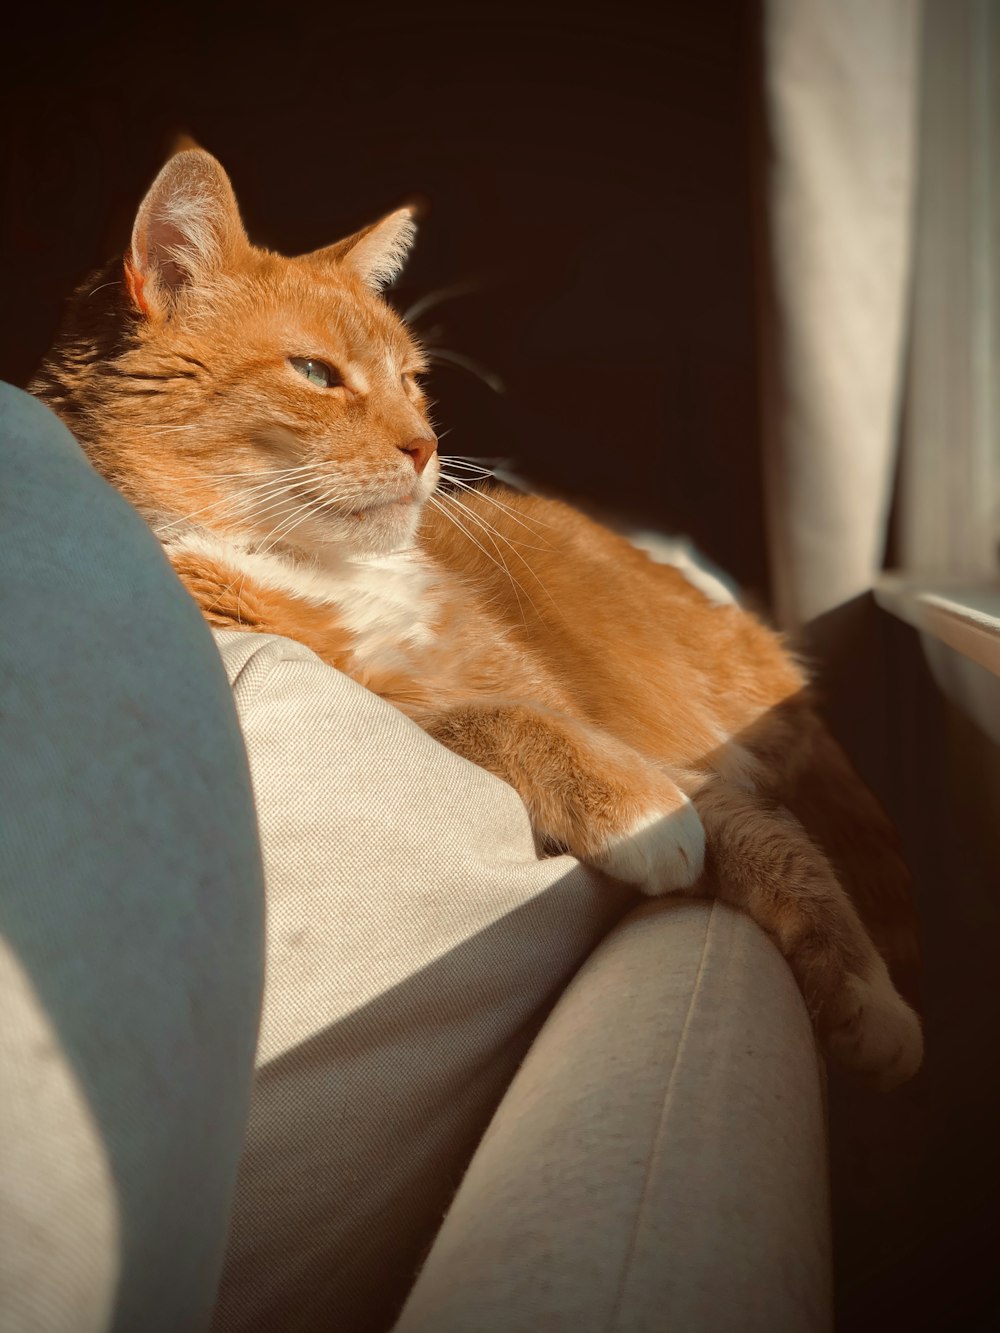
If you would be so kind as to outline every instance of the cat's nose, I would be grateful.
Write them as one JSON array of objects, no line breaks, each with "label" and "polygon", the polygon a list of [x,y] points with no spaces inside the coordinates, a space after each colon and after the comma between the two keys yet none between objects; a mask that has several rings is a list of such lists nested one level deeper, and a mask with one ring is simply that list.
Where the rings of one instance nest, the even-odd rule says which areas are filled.
[{"label": "cat's nose", "polygon": [[437,444],[436,438],[432,436],[425,438],[417,438],[403,444],[398,445],[399,450],[411,458],[418,475],[422,474],[427,464],[435,452]]}]

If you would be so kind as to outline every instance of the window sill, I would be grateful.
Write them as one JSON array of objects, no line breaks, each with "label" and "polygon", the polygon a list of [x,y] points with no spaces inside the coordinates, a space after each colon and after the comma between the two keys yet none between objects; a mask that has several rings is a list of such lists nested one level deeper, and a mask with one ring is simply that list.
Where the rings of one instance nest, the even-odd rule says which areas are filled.
[{"label": "window sill", "polygon": [[925,634],[931,635],[979,666],[1000,677],[1000,581],[975,583],[970,581],[938,580],[887,572],[879,577],[873,589],[876,601],[881,608]]}]

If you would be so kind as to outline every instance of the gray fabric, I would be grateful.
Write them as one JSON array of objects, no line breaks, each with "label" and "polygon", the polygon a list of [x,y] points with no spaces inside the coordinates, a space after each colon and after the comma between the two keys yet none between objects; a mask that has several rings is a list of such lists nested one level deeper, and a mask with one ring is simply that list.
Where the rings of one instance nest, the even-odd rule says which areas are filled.
[{"label": "gray fabric", "polygon": [[475,1157],[394,1333],[507,1333],[538,1328],[550,1333],[720,1333],[811,1333],[831,1326],[830,1233],[821,1075],[808,1018],[788,966],[753,922],[723,906],[676,901],[653,904],[632,914],[600,947],[571,984],[534,1044]]},{"label": "gray fabric", "polygon": [[5,1333],[197,1330],[205,1325],[214,1295],[250,1085],[261,985],[262,872],[247,767],[230,692],[210,635],[143,522],[88,465],[76,443],[46,407],[16,389],[0,385],[0,1010],[0,1325]]}]

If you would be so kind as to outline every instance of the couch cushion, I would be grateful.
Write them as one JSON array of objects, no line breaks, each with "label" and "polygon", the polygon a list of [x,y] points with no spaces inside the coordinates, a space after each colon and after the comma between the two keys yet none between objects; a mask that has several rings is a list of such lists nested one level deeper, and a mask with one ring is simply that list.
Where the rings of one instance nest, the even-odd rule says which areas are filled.
[{"label": "couch cushion", "polygon": [[567,857],[539,859],[525,809],[511,787],[441,747],[398,711],[290,640],[220,630],[215,635],[234,688],[255,787],[267,883],[266,984],[256,1083],[215,1327],[219,1330],[385,1329],[403,1301],[480,1135],[550,1005],[582,961],[633,899],[630,894]]},{"label": "couch cushion", "polygon": [[385,1330],[394,1320],[489,1119],[553,1002],[603,936],[614,931],[560,1003],[482,1150],[404,1321],[407,1330],[550,1328],[602,1327],[616,1305],[653,1328],[666,1300],[705,1329],[728,1300],[749,1301],[778,1327],[826,1328],[829,1312],[829,1232],[820,1074],[805,1008],[785,961],[752,921],[720,906],[674,900],[645,907],[613,929],[633,897],[568,857],[539,859],[524,806],[509,786],[439,746],[401,713],[289,640],[221,630],[215,634],[235,690],[256,792],[267,881],[267,979],[255,1091],[216,1323],[216,1330]]}]

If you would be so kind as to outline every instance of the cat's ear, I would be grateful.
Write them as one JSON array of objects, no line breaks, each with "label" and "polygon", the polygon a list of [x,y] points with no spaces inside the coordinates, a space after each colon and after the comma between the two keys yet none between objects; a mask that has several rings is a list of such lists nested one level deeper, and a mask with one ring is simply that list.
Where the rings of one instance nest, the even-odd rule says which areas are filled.
[{"label": "cat's ear", "polygon": [[402,269],[416,234],[415,209],[409,206],[394,211],[375,223],[332,245],[302,257],[319,265],[336,265],[355,273],[374,290],[380,291],[394,279]]},{"label": "cat's ear", "polygon": [[207,152],[188,143],[166,162],[141,203],[134,224],[130,248],[125,260],[125,285],[136,309],[146,316],[161,317],[168,314],[182,289],[211,275],[238,251],[248,246],[232,187],[222,166]]}]

